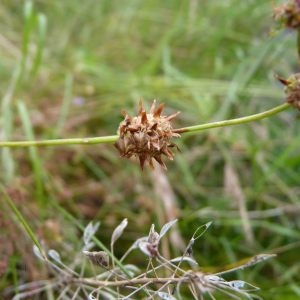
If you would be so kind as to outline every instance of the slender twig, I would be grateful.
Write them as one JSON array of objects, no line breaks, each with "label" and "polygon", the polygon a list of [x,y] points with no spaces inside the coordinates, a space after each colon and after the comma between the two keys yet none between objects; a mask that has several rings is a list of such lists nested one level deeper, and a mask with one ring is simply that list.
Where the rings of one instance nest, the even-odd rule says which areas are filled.
[{"label": "slender twig", "polygon": [[263,119],[272,116],[281,112],[285,110],[290,107],[290,104],[286,103],[284,103],[269,110],[259,113],[252,115],[251,115],[244,117],[227,120],[214,122],[198,125],[182,128],[175,130],[175,132],[197,132],[213,128],[230,126],[235,125],[243,124],[246,123]]},{"label": "slender twig", "polygon": [[117,287],[133,286],[141,284],[164,284],[168,283],[171,284],[175,284],[181,282],[186,282],[184,283],[190,282],[191,279],[187,276],[183,276],[181,277],[175,278],[171,277],[169,278],[145,277],[141,278],[124,280],[110,281],[103,281],[87,278],[82,278],[74,279],[73,278],[72,283],[86,284],[92,286],[99,287],[101,286],[106,287],[119,286]]},{"label": "slender twig", "polygon": [[[35,147],[48,146],[71,145],[88,145],[97,144],[112,143],[118,140],[119,135],[114,135],[110,136],[81,138],[56,139],[48,140],[44,140],[36,141],[38,140],[26,141],[0,141],[0,147],[16,148],[23,147]],[[208,123],[176,129],[175,128],[174,132],[181,133],[197,133],[204,130],[220,127],[224,127],[229,126],[242,124],[263,119],[272,116],[281,112],[285,110],[290,107],[290,104],[285,103],[268,110],[260,113],[239,118]]]},{"label": "slender twig", "polygon": [[80,144],[85,145],[97,144],[106,143],[111,143],[115,142],[118,138],[118,134],[113,136],[94,137],[86,138],[80,138],[58,139],[45,140],[37,141],[38,140],[30,141],[1,141],[0,143],[0,147],[18,148],[19,147],[30,147],[35,146],[33,147],[48,146],[70,145],[76,145]]}]

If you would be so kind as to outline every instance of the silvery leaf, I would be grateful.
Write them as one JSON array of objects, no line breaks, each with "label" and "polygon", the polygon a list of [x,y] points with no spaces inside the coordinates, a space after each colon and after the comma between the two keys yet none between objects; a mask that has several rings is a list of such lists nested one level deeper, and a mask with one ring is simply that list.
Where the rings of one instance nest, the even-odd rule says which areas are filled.
[{"label": "silvery leaf", "polygon": [[146,255],[149,257],[152,257],[152,255],[149,250],[149,246],[150,244],[146,241],[141,241],[138,246],[141,251]]},{"label": "silvery leaf", "polygon": [[142,242],[146,242],[148,241],[148,237],[146,236],[141,238],[140,238],[135,241],[130,248],[132,250],[139,248],[139,244]]},{"label": "silvery leaf", "polygon": [[216,275],[210,274],[209,275],[205,275],[205,280],[207,280],[211,282],[218,283],[222,283],[226,282],[223,278]]},{"label": "silvery leaf", "polygon": [[212,223],[212,221],[211,221],[207,223],[198,227],[194,233],[193,238],[195,240],[199,238],[205,233]]},{"label": "silvery leaf", "polygon": [[94,226],[92,222],[90,222],[86,227],[84,231],[83,238],[84,243],[85,245],[89,243],[92,237],[94,236],[100,225],[100,222],[96,222]]},{"label": "silvery leaf", "polygon": [[165,235],[168,230],[177,222],[177,219],[176,219],[174,220],[173,220],[165,224],[162,228],[159,235],[161,239],[164,235]]},{"label": "silvery leaf", "polygon": [[41,253],[39,249],[35,244],[33,247],[33,252],[39,259],[44,260],[45,260],[45,259]]},{"label": "silvery leaf", "polygon": [[83,251],[88,251],[94,247],[95,245],[95,243],[91,241],[91,242],[86,243],[83,248]]},{"label": "silvery leaf", "polygon": [[161,299],[166,300],[176,300],[176,298],[175,298],[171,295],[168,293],[162,292],[158,292],[157,294]]},{"label": "silvery leaf", "polygon": [[127,218],[125,218],[115,229],[112,235],[111,240],[111,245],[113,245],[116,241],[123,233],[123,232],[126,227],[128,223]]},{"label": "silvery leaf", "polygon": [[185,261],[186,262],[190,263],[192,265],[197,266],[198,264],[193,258],[185,256],[184,257],[182,256],[178,257],[177,257],[170,260],[172,263],[183,262]]},{"label": "silvery leaf", "polygon": [[52,249],[48,251],[48,253],[49,257],[50,257],[57,262],[59,262],[60,264],[61,260],[59,253],[55,250]]},{"label": "silvery leaf", "polygon": [[246,292],[250,292],[259,290],[260,289],[244,281],[240,280],[232,280],[234,281],[227,282],[230,287],[237,290],[241,290]]}]

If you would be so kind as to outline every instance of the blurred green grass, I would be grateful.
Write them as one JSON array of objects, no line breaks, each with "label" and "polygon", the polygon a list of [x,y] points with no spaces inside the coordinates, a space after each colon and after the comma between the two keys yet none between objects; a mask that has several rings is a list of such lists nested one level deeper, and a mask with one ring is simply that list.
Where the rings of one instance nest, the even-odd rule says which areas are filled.
[{"label": "blurred green grass", "polygon": [[[283,101],[282,87],[274,80],[274,73],[286,76],[298,70],[294,35],[286,32],[271,36],[274,26],[271,18],[273,1],[248,0],[208,1],[134,1],[37,1],[31,2],[3,0],[0,4],[0,51],[1,137],[10,140],[19,139],[92,136],[116,134],[122,108],[132,114],[137,110],[138,100],[141,96],[148,107],[154,98],[166,104],[168,113],[180,110],[181,114],[175,126],[185,126],[251,114],[273,107]],[[178,143],[181,152],[176,154],[176,161],[168,163],[167,176],[175,196],[181,236],[187,240],[198,226],[212,220],[214,224],[194,250],[197,258],[203,267],[218,268],[260,252],[279,253],[273,261],[238,274],[243,279],[261,287],[261,295],[266,299],[296,299],[300,296],[299,285],[299,154],[300,141],[297,136],[297,114],[291,110],[270,119],[248,125],[212,130],[193,136],[184,135]],[[152,222],[162,225],[166,218],[162,203],[163,196],[154,192],[155,182],[150,170],[141,172],[137,165],[121,159],[111,145],[84,147],[65,147],[37,149],[2,150],[1,179],[31,225],[42,238],[58,247],[78,243],[78,234],[74,234],[73,223],[63,218],[51,203],[56,202],[84,224],[93,219],[102,221],[100,239],[107,243],[114,226],[124,217],[128,218],[129,226],[126,244],[145,234]],[[227,165],[233,166],[242,188],[255,241],[251,246],[245,242],[246,237],[237,201],[224,191],[225,171]],[[0,288],[28,279],[35,279],[37,275],[32,269],[25,275],[17,270],[33,262],[16,246],[15,255],[0,282]],[[47,240],[48,220],[58,224],[57,240]],[[24,236],[24,249],[31,249],[30,241]],[[12,231],[11,225],[3,228],[3,234]],[[7,210],[6,218],[13,220],[11,213]]]}]

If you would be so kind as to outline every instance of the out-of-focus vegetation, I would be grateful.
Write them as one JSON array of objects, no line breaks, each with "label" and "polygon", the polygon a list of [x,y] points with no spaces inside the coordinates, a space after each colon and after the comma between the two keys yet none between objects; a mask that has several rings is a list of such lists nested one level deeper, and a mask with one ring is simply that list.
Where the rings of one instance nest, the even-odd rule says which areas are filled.
[{"label": "out-of-focus vegetation", "polygon": [[[132,115],[136,112],[139,98],[144,98],[144,105],[149,107],[154,98],[165,103],[167,113],[181,111],[177,127],[247,115],[266,110],[283,102],[282,86],[274,80],[274,73],[286,76],[298,70],[295,36],[289,32],[273,33],[272,0],[182,1],[114,1],[11,1],[5,0],[0,2],[0,43],[1,139],[7,140],[42,139],[96,136],[116,134],[122,108]],[[81,232],[78,224],[85,225],[93,220],[101,222],[98,239],[108,244],[114,227],[127,217],[129,224],[114,254],[120,255],[138,238],[147,234],[151,223],[161,226],[172,219],[179,218],[177,235],[169,237],[169,242],[162,244],[164,254],[180,252],[181,241],[187,242],[196,228],[205,223],[214,221],[210,228],[194,247],[194,256],[204,270],[213,272],[224,269],[244,258],[260,253],[276,253],[277,257],[271,261],[237,273],[236,278],[248,281],[261,288],[259,295],[266,299],[298,299],[300,295],[299,283],[300,265],[299,261],[300,233],[299,174],[300,168],[297,112],[290,110],[272,118],[255,123],[228,128],[213,129],[194,136],[184,135],[178,142],[181,152],[177,152],[174,162],[168,162],[168,173],[147,169],[142,172],[137,164],[121,159],[112,145],[72,146],[30,149],[1,150],[1,185],[46,247],[60,250],[69,260],[81,242]],[[20,283],[47,278],[47,269],[43,268],[32,253],[32,242],[21,228],[13,212],[0,200],[0,290],[4,291],[9,286],[17,288]],[[137,255],[134,263],[140,267],[147,265],[145,257]]]}]

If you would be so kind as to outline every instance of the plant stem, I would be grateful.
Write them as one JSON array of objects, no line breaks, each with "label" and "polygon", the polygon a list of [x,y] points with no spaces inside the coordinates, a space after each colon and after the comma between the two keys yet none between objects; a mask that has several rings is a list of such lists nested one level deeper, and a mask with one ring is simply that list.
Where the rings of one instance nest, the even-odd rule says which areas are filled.
[{"label": "plant stem", "polygon": [[36,236],[28,223],[25,219],[22,214],[14,203],[14,202],[7,193],[5,189],[1,184],[0,187],[0,192],[1,190],[3,196],[2,199],[4,199],[6,201],[10,208],[13,212],[25,231],[31,239],[34,244],[38,249],[42,257],[46,260],[47,260],[47,257],[43,250],[42,246],[41,245],[38,240],[37,236]]},{"label": "plant stem", "polygon": [[49,146],[70,145],[75,145],[79,144],[86,145],[96,144],[107,143],[111,143],[115,142],[118,138],[118,134],[113,136],[95,137],[85,138],[81,138],[59,139],[43,140],[39,141],[35,140],[31,141],[0,141],[0,147],[7,147],[11,148],[24,147],[29,147],[36,146],[34,147],[45,146]]},{"label": "plant stem", "polygon": [[176,129],[175,132],[183,133],[187,132],[192,133],[197,132],[208,129],[220,127],[224,127],[233,125],[237,125],[263,119],[279,113],[280,112],[285,110],[291,106],[287,102],[276,107],[261,113],[239,118],[227,120],[214,122],[198,125]]},{"label": "plant stem", "polygon": [[[132,279],[126,280],[122,280],[110,281],[106,280],[104,281],[87,278],[72,279],[72,283],[77,283],[89,285],[97,287],[107,287],[120,286],[118,287],[125,286],[129,286],[143,284],[161,284],[170,283],[168,284],[185,283],[192,281],[190,280],[192,279],[187,276],[182,276],[184,277],[173,278],[175,277],[167,278],[156,278],[158,277],[153,278],[149,277]],[[196,277],[197,272],[194,276]],[[204,276],[203,274],[200,275]]]},{"label": "plant stem", "polygon": [[[111,136],[96,137],[84,138],[57,139],[48,140],[44,140],[36,141],[38,140],[28,141],[0,141],[0,147],[16,148],[23,147],[33,147],[48,146],[71,145],[75,145],[79,144],[86,145],[110,143],[117,141],[119,135],[115,135]],[[237,125],[250,122],[255,121],[269,117],[278,113],[285,110],[290,107],[290,104],[285,103],[276,107],[261,113],[239,118],[221,121],[214,122],[198,125],[176,129],[173,131],[179,133],[196,133],[208,129],[220,127],[224,127],[233,125]]]}]

